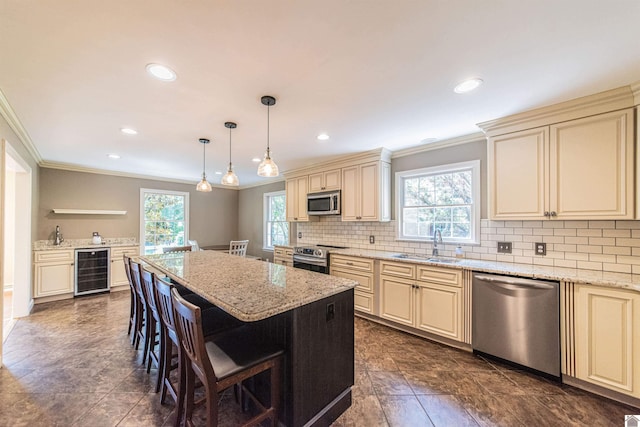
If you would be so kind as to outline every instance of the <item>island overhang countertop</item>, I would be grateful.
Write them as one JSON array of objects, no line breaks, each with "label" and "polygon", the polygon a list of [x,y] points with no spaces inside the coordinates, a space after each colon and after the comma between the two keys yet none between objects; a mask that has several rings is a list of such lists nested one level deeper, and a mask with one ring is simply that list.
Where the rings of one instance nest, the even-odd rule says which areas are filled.
[{"label": "island overhang countertop", "polygon": [[241,321],[249,322],[261,320],[302,306],[353,288],[357,285],[355,281],[267,262],[249,259],[214,251],[195,251],[141,256],[141,260],[223,309]]}]

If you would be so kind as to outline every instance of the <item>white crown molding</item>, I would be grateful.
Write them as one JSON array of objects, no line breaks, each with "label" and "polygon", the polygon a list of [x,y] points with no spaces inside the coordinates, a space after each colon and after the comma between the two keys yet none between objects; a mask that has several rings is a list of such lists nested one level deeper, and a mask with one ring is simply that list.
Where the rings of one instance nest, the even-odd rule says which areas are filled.
[{"label": "white crown molding", "polygon": [[391,157],[393,159],[421,153],[438,149],[480,141],[486,141],[486,135],[480,131],[475,133],[445,140],[428,143],[400,150],[394,151]]},{"label": "white crown molding", "polygon": [[618,88],[564,102],[519,113],[493,120],[477,124],[489,137],[547,125],[603,113],[633,107],[634,103],[634,94],[630,85]]},{"label": "white crown molding", "polygon": [[[132,173],[91,168],[73,164],[62,163],[58,162],[42,161],[39,166],[45,168],[88,173],[131,178],[144,179],[158,181],[193,185],[195,189],[196,181],[170,178]],[[232,187],[211,183],[212,187],[216,188],[234,190],[239,190],[239,187]]]},{"label": "white crown molding", "polygon": [[630,87],[632,91],[634,98],[634,103],[636,106],[640,105],[640,81],[638,81],[631,84]]},{"label": "white crown molding", "polygon": [[15,113],[6,97],[0,88],[0,113],[4,118],[15,133],[24,147],[38,164],[42,163],[42,158],[32,141],[28,133]]},{"label": "white crown molding", "polygon": [[292,177],[320,172],[332,169],[344,168],[356,164],[373,161],[378,161],[391,162],[391,151],[383,147],[363,152],[347,155],[338,156],[337,158],[307,166],[285,171],[284,174],[287,179]]}]

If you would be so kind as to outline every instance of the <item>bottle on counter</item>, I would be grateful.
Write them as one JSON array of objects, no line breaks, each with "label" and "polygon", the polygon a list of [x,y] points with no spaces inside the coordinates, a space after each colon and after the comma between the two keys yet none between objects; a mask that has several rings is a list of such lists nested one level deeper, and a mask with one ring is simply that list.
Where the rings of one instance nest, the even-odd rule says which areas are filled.
[{"label": "bottle on counter", "polygon": [[458,258],[464,258],[464,252],[461,246],[457,246],[455,249],[455,257]]},{"label": "bottle on counter", "polygon": [[98,245],[102,243],[102,239],[98,232],[93,232],[92,243],[96,245]]}]

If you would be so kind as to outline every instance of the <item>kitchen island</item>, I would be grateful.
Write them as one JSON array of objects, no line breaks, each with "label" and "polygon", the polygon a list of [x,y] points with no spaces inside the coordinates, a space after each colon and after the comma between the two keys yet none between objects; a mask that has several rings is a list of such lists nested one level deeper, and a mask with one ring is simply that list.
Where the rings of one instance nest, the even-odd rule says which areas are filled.
[{"label": "kitchen island", "polygon": [[351,405],[351,387],[354,381],[354,314],[353,289],[357,283],[349,280],[213,251],[200,251],[142,256],[142,261],[223,309],[238,319],[249,324],[270,340],[282,346],[285,350],[281,422],[288,426],[328,425]]}]

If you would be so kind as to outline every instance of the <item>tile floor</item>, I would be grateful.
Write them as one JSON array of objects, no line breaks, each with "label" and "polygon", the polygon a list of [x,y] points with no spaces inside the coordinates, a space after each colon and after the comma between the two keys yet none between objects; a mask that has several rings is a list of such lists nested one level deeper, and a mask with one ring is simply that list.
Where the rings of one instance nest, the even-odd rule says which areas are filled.
[{"label": "tile floor", "polygon": [[[356,323],[356,373],[352,407],[335,422],[333,426],[519,426],[530,425],[563,426],[569,425],[622,426],[625,414],[638,414],[640,410],[542,379],[472,355],[418,338],[357,318]],[[131,348],[126,331],[129,302],[129,292],[117,292],[112,294],[93,296],[36,306],[33,315],[18,321],[4,346],[4,369],[0,369],[0,426],[167,426],[173,423],[173,403],[162,406],[152,388],[155,381],[155,371],[150,375],[139,365],[140,353]],[[236,426],[245,418],[228,394],[221,399],[220,426]],[[205,425],[200,412],[197,424]]]}]

